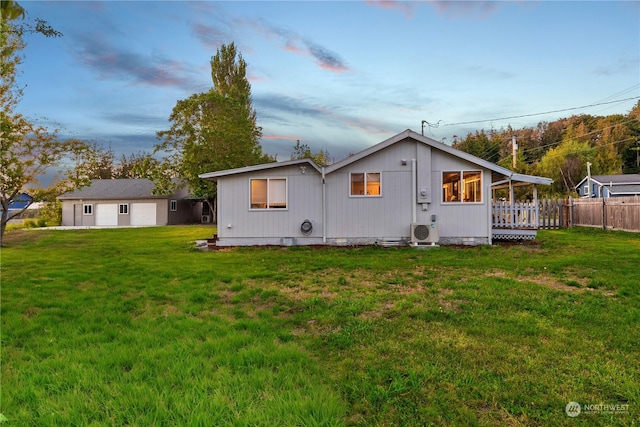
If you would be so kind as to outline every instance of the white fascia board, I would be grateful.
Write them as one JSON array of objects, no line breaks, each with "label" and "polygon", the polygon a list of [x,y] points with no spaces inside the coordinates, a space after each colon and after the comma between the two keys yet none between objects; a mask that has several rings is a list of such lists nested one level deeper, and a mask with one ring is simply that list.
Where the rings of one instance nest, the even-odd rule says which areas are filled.
[{"label": "white fascia board", "polygon": [[225,170],[206,173],[198,175],[200,179],[210,179],[215,180],[215,178],[231,175],[239,174],[270,169],[301,164],[307,164],[311,166],[320,173],[321,169],[316,163],[309,159],[296,159],[294,160],[268,163]]}]

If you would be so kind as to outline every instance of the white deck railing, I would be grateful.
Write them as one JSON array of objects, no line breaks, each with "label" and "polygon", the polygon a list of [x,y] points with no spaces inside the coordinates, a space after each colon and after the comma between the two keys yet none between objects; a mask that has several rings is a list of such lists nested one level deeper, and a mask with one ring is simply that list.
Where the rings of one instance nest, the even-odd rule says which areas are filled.
[{"label": "white deck railing", "polygon": [[512,203],[507,201],[492,202],[492,228],[514,228],[537,229],[539,214],[538,205],[534,202],[529,201],[523,202],[516,202]]}]

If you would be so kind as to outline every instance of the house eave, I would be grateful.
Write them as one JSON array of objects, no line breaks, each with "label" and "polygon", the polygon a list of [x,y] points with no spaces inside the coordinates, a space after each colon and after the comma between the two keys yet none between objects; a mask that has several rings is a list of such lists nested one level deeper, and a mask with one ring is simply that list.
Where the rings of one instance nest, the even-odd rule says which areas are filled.
[{"label": "house eave", "polygon": [[314,162],[310,159],[297,159],[293,160],[268,163],[224,170],[211,172],[198,175],[200,179],[206,179],[215,181],[217,178],[226,176],[252,172],[265,170],[287,166],[307,164],[314,168],[317,172],[321,173],[321,168]]}]

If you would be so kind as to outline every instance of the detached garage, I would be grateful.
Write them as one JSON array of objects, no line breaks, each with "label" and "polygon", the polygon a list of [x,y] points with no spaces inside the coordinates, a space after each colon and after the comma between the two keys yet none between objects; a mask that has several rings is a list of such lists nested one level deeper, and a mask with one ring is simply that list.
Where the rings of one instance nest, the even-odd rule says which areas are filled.
[{"label": "detached garage", "polygon": [[171,195],[153,195],[154,183],[146,179],[109,179],[107,180],[92,180],[91,185],[62,195],[57,198],[62,204],[62,226],[96,226],[107,227],[130,226],[152,226],[195,223],[202,222],[203,217],[208,218],[208,209],[203,216],[203,206],[207,206],[203,201],[188,197],[187,189],[182,189]]}]

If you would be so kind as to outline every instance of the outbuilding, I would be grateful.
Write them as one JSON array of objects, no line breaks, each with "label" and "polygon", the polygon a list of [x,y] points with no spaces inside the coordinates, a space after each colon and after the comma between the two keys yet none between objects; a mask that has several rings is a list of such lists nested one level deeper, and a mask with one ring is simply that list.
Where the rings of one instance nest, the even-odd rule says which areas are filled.
[{"label": "outbuilding", "polygon": [[57,198],[62,204],[62,226],[150,226],[210,222],[207,204],[188,196],[187,188],[180,189],[173,194],[167,195],[153,195],[154,183],[149,179],[97,179],[92,181],[90,185],[62,195]]}]

